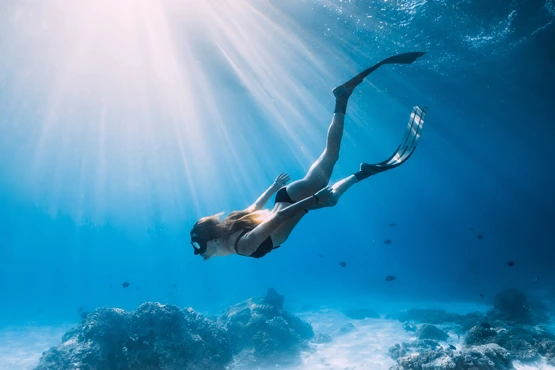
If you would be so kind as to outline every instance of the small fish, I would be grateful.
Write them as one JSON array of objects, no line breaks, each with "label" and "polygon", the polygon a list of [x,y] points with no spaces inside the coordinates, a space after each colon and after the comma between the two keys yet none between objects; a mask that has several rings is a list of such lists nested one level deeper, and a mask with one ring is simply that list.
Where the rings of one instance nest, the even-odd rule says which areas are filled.
[{"label": "small fish", "polygon": [[392,223],[388,226],[392,227],[396,227],[398,225],[396,223]]},{"label": "small fish", "polygon": [[318,254],[318,257],[322,258],[323,256],[323,254]]},{"label": "small fish", "polygon": [[452,350],[456,350],[456,347],[454,345],[450,344],[449,343],[449,348]]},{"label": "small fish", "polygon": [[389,245],[390,243],[391,245],[392,241],[388,239],[384,241],[384,243]]},{"label": "small fish", "polygon": [[530,305],[525,304],[522,306],[524,310],[528,311],[530,307],[528,306]]},{"label": "small fish", "polygon": [[485,297],[485,295],[481,293],[479,295],[480,299],[484,299]]},{"label": "small fish", "polygon": [[173,288],[176,288],[177,286],[178,285],[174,283],[173,286]]},{"label": "small fish", "polygon": [[481,240],[482,238],[483,240],[484,236],[483,234],[479,234],[478,233],[477,238]]},{"label": "small fish", "polygon": [[482,328],[490,329],[492,328],[491,324],[490,324],[486,322],[482,322],[481,324],[480,322],[480,326],[484,327]]},{"label": "small fish", "polygon": [[123,288],[127,288],[131,285],[130,284],[129,282],[125,282],[121,284]]},{"label": "small fish", "polygon": [[534,280],[535,283],[538,283],[539,281],[539,276],[537,276]]},{"label": "small fish", "polygon": [[340,261],[339,264],[341,267],[346,267],[346,265],[347,265],[345,261]]},{"label": "small fish", "polygon": [[510,267],[514,267],[516,265],[514,261],[508,261],[507,265]]},{"label": "small fish", "polygon": [[392,276],[390,275],[385,277],[385,281],[392,281],[396,280],[396,276]]}]

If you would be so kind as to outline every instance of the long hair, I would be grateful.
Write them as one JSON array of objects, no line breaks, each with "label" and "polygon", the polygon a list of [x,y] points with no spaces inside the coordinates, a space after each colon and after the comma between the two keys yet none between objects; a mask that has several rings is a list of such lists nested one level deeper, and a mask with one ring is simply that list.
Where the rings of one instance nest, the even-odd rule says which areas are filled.
[{"label": "long hair", "polygon": [[241,230],[248,229],[253,229],[271,216],[271,212],[267,210],[261,210],[252,212],[244,211],[232,211],[227,217],[220,221],[220,217],[223,215],[223,211],[214,215],[203,217],[196,222],[191,231],[191,234],[195,233],[200,237],[207,240],[212,240],[217,238],[229,236]]}]

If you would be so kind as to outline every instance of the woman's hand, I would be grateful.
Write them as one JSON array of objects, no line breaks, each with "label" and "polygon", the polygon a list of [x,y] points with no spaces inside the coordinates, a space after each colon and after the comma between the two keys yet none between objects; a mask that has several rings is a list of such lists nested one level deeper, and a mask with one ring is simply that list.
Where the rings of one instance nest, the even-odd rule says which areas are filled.
[{"label": "woman's hand", "polygon": [[286,185],[286,183],[290,180],[290,176],[288,174],[284,173],[282,173],[275,179],[274,184],[275,186],[280,188]]},{"label": "woman's hand", "polygon": [[318,204],[324,207],[331,207],[336,205],[337,203],[337,198],[333,189],[332,186],[327,186],[325,187],[314,194],[315,196],[318,200]]}]

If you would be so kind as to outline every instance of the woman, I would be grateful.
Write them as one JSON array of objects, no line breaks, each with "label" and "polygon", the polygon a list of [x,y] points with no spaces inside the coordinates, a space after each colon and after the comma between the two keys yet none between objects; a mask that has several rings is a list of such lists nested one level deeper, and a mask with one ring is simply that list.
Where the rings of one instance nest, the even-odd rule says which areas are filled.
[{"label": "woman", "polygon": [[[223,256],[233,254],[258,258],[262,257],[285,242],[293,229],[308,211],[336,205],[340,197],[354,184],[373,175],[398,166],[406,161],[414,151],[422,128],[425,111],[415,106],[410,118],[405,138],[394,154],[386,161],[376,164],[361,163],[359,171],[339,181],[331,186],[328,185],[333,169],[339,157],[340,145],[343,133],[345,116],[348,99],[355,88],[372,72],[383,64],[410,64],[425,53],[422,52],[410,52],[388,58],[362,72],[344,84],[332,90],[337,100],[331,124],[328,130],[325,150],[313,164],[304,178],[286,185],[290,177],[286,174],[279,175],[271,186],[257,199],[255,203],[243,211],[236,211],[220,221],[222,213],[202,218],[196,222],[191,231],[191,241],[195,255],[201,255],[206,261],[214,256]],[[261,209],[276,191],[275,204],[271,211]]]}]

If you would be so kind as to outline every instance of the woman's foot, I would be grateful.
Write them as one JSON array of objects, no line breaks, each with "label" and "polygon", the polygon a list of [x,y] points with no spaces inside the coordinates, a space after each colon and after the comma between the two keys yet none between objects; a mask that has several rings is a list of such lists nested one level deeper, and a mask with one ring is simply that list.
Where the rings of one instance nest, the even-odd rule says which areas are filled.
[{"label": "woman's foot", "polygon": [[358,182],[378,173],[385,171],[392,167],[376,165],[366,163],[362,162],[360,166],[360,170],[353,175],[357,178],[357,182]]},{"label": "woman's foot", "polygon": [[345,83],[333,89],[332,92],[337,100],[348,100],[348,99],[354,90],[364,79],[368,75],[376,69],[382,64],[380,62],[372,67],[364,71]]}]

